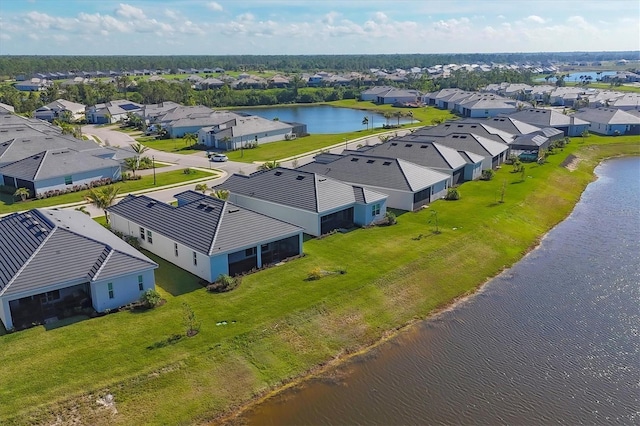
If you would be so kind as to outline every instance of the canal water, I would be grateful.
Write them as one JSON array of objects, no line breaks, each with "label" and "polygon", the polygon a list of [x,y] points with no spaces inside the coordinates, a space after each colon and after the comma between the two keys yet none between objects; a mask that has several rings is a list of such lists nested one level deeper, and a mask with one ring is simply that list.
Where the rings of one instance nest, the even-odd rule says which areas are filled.
[{"label": "canal water", "polygon": [[238,421],[252,425],[304,425],[497,424],[640,424],[640,157],[608,160],[595,169],[599,179],[588,186],[572,214],[545,237],[540,246],[513,267],[490,282],[475,296],[430,320],[426,320],[371,352],[297,388],[285,392],[256,407]]},{"label": "canal water", "polygon": [[[368,127],[374,126],[378,128],[387,123],[387,119],[383,115],[367,111],[345,108],[334,107],[327,105],[317,105],[313,106],[298,106],[251,108],[244,108],[239,111],[269,119],[277,118],[281,121],[290,122],[297,122],[306,124],[308,133],[313,134],[326,134],[343,133],[366,129],[367,125],[362,124],[365,116],[368,120]],[[397,118],[393,117],[388,120],[389,124],[398,124]],[[411,118],[400,118],[400,124],[409,123]],[[411,112],[408,108],[405,112]]]}]

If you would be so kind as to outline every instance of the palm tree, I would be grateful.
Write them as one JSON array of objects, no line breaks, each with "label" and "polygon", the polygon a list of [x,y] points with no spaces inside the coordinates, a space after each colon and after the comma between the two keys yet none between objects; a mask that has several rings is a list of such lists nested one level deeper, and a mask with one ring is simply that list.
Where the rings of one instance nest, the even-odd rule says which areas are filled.
[{"label": "palm tree", "polygon": [[406,116],[410,117],[411,123],[412,126],[413,122],[413,113],[414,112],[410,111],[406,113]]},{"label": "palm tree", "polygon": [[96,207],[96,208],[103,209],[105,216],[107,224],[109,223],[108,215],[106,209],[113,204],[114,201],[118,194],[120,187],[112,185],[108,185],[102,187],[90,189],[85,197],[85,200]]},{"label": "palm tree", "polygon": [[186,133],[183,137],[184,142],[185,140],[185,144],[192,145],[194,145],[197,141],[197,137],[195,134],[191,133]]},{"label": "palm tree", "polygon": [[136,154],[137,154],[136,159],[138,167],[139,169],[140,162],[140,158],[143,153],[149,150],[150,149],[146,146],[145,146],[138,142],[138,143],[131,145],[131,147]]},{"label": "palm tree", "polygon": [[30,190],[24,187],[21,187],[16,190],[13,195],[17,197],[20,197],[23,202],[30,196]]},{"label": "palm tree", "polygon": [[400,120],[403,116],[404,115],[402,111],[396,111],[392,114],[397,118],[397,125],[399,128],[400,124]]},{"label": "palm tree", "polygon": [[195,190],[198,191],[202,192],[204,194],[209,189],[207,184],[205,183],[201,183],[203,184],[198,184],[195,186]]},{"label": "palm tree", "polygon": [[211,195],[216,198],[223,200],[227,200],[229,196],[230,192],[228,190],[220,189],[215,189],[211,191]]},{"label": "palm tree", "polygon": [[125,167],[132,171],[134,179],[136,176],[136,172],[139,168],[139,161],[138,157],[133,157],[129,158],[125,158],[124,163]]},{"label": "palm tree", "polygon": [[362,121],[362,125],[366,125],[367,127],[367,131],[368,129],[369,120],[367,116],[365,116]]},{"label": "palm tree", "polygon": [[275,160],[271,161],[268,161],[261,164],[258,168],[258,170],[269,170],[274,169],[280,167],[280,163]]},{"label": "palm tree", "polygon": [[388,111],[385,111],[383,114],[383,115],[386,120],[386,124],[388,127],[389,123],[389,119],[392,117],[392,113]]}]

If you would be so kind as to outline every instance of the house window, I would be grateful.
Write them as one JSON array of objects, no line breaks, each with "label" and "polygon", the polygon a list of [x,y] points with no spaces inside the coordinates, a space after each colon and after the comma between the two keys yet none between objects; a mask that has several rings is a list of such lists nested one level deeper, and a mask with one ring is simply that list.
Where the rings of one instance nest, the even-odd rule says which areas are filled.
[{"label": "house window", "polygon": [[139,228],[140,232],[140,238],[141,240],[145,240],[145,229],[142,227]]},{"label": "house window", "polygon": [[114,298],[114,294],[113,285],[112,283],[108,283],[108,291],[109,299],[113,299]]},{"label": "house window", "polygon": [[380,213],[380,209],[381,207],[379,203],[372,206],[372,215],[375,216],[379,215]]},{"label": "house window", "polygon": [[147,230],[147,240],[149,244],[152,244],[153,242],[152,232],[149,230]]},{"label": "house window", "polygon": [[245,257],[249,257],[257,255],[256,254],[256,247],[252,247],[245,250]]},{"label": "house window", "polygon": [[174,253],[177,258],[179,254],[178,250],[178,246],[177,243],[174,243]]},{"label": "house window", "polygon": [[144,275],[138,275],[138,282],[139,290],[142,291],[144,289],[143,276]]},{"label": "house window", "polygon": [[193,262],[194,266],[197,266],[198,262],[197,261],[197,254],[194,250],[193,255]]},{"label": "house window", "polygon": [[64,177],[65,185],[69,185],[73,184],[73,181],[72,176],[66,176]]}]

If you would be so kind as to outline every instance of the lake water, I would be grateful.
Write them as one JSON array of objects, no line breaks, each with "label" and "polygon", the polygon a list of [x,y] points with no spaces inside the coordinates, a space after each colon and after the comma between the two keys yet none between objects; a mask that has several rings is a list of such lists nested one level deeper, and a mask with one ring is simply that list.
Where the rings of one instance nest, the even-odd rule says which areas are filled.
[{"label": "lake water", "polygon": [[[369,123],[369,128],[376,127],[380,127],[387,122],[383,115],[365,111],[346,108],[339,108],[326,105],[314,106],[296,106],[276,107],[254,108],[244,108],[238,111],[263,117],[271,120],[277,117],[280,121],[291,122],[297,122],[306,124],[308,133],[313,134],[328,134],[343,133],[360,130],[364,130],[368,127],[362,124],[364,117],[368,117]],[[389,124],[397,124],[397,118],[393,117],[389,119]],[[409,123],[411,119],[401,118],[400,123]],[[412,111],[408,108],[406,112]]]},{"label": "lake water", "polygon": [[[592,78],[592,82],[595,82],[603,77],[607,75],[616,75],[616,71],[602,71],[599,75],[594,71],[587,72],[579,72],[569,73],[569,76],[565,78],[566,82],[580,82],[580,76],[589,76]],[[539,77],[534,81],[545,81],[544,77]],[[555,84],[556,78],[552,78],[548,81]]]},{"label": "lake water", "polygon": [[420,324],[363,356],[318,379],[283,393],[258,406],[239,420],[252,425],[366,424],[371,425],[432,424],[530,425],[535,424],[640,424],[640,157],[608,160],[596,169],[599,179],[588,186],[570,217],[552,230],[537,248],[512,268],[490,282],[476,295],[456,307]]}]

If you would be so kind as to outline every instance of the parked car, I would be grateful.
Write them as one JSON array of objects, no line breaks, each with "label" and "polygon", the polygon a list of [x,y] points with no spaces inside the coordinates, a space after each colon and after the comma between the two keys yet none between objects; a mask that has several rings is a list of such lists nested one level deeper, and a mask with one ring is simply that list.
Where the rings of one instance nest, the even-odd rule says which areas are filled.
[{"label": "parked car", "polygon": [[209,156],[210,161],[215,162],[224,162],[228,161],[228,157],[224,154],[217,153]]}]

